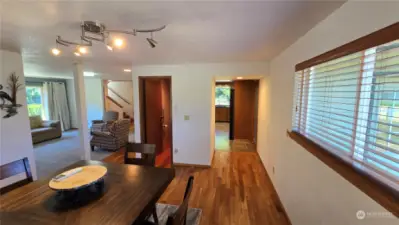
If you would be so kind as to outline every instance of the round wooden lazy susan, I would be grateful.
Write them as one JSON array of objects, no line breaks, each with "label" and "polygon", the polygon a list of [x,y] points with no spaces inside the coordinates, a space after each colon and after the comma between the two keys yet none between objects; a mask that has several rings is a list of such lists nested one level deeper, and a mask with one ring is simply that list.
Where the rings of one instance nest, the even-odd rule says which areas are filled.
[{"label": "round wooden lazy susan", "polygon": [[88,165],[90,166],[86,166],[75,168],[71,170],[63,172],[62,174],[64,174],[76,169],[80,169],[78,170],[80,171],[64,179],[59,181],[55,181],[54,179],[50,180],[49,185],[50,188],[57,191],[64,191],[75,190],[88,186],[97,182],[103,179],[107,172],[107,168],[103,166],[97,165]]}]

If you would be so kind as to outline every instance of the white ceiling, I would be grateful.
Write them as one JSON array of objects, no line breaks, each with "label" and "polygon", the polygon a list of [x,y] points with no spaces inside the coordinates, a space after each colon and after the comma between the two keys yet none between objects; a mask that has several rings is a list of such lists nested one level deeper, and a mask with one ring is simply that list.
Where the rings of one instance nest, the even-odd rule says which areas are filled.
[{"label": "white ceiling", "polygon": [[341,5],[343,2],[302,1],[229,2],[134,2],[126,1],[97,1],[75,2],[68,1],[34,2],[3,2],[1,9],[1,48],[21,52],[23,56],[24,69],[27,76],[37,76],[66,77],[72,76],[72,62],[77,59],[72,55],[72,48],[62,48],[63,54],[57,58],[50,54],[50,49],[55,46],[55,39],[58,34],[66,39],[78,41],[80,33],[80,24],[82,20],[95,20],[103,22],[110,29],[152,28],[167,24],[166,30],[154,34],[154,38],[160,43],[155,49],[150,48],[145,39],[147,35],[129,36],[122,36],[127,42],[126,48],[111,53],[100,43],[95,43],[90,50],[90,54],[82,58],[86,71],[92,71],[108,78],[126,77],[130,78],[130,74],[122,72],[124,68],[129,68],[133,65],[152,64],[166,64],[270,60],[288,46]]}]

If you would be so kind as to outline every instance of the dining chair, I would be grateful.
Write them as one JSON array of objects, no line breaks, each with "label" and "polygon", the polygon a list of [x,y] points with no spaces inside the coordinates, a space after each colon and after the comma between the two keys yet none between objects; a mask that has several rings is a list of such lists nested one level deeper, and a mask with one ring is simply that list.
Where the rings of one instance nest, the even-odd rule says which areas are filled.
[{"label": "dining chair", "polygon": [[7,164],[3,165],[0,166],[0,180],[4,180],[5,179],[24,172],[26,176],[26,178],[17,182],[11,184],[0,189],[0,194],[4,194],[10,191],[29,183],[33,181],[32,175],[30,170],[29,161],[27,157],[25,157],[25,158],[14,161]]},{"label": "dining chair", "polygon": [[188,208],[189,199],[192,191],[193,185],[194,176],[190,176],[187,184],[185,192],[183,201],[181,205],[179,207],[173,214],[168,216],[168,219],[166,225],[186,225],[186,221]]},{"label": "dining chair", "polygon": [[[124,157],[124,163],[126,164],[130,164],[148,166],[155,166],[156,150],[156,145],[154,144],[131,143],[130,143],[126,144],[126,149]],[[139,153],[141,154],[141,158],[133,157],[129,156],[129,153]]]},{"label": "dining chair", "polygon": [[[194,177],[190,176],[188,181],[184,195],[183,202],[173,214],[169,215],[167,220],[166,225],[186,225],[187,216],[188,206],[189,201],[193,186]],[[151,225],[158,224],[148,221],[144,221],[140,223],[137,224],[142,225]],[[137,223],[133,224],[136,225],[136,224]]]},{"label": "dining chair", "polygon": [[[155,165],[156,151],[156,145],[154,144],[131,143],[130,143],[129,142],[126,146],[126,150],[124,156],[124,163],[126,164],[130,164],[146,166],[150,166],[154,167]],[[151,216],[152,214],[155,223],[154,224],[158,225],[159,221],[158,222],[158,217],[156,211],[156,205],[154,205],[151,214],[147,216],[147,218]],[[137,158],[137,155],[135,154],[135,158],[129,157],[129,153],[139,153],[141,154],[141,158]]]}]

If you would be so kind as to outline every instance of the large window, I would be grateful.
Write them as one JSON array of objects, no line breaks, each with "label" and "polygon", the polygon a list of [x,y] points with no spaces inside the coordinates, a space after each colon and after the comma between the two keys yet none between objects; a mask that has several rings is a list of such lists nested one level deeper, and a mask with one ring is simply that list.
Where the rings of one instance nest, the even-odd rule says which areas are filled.
[{"label": "large window", "polygon": [[42,87],[38,86],[26,86],[26,92],[27,104],[28,112],[29,116],[42,115],[43,115],[42,93]]},{"label": "large window", "polygon": [[216,86],[215,92],[216,90],[215,97],[215,105],[218,106],[226,106],[226,107],[230,106],[230,97],[231,87],[226,85],[222,85],[224,86]]},{"label": "large window", "polygon": [[355,166],[363,171],[399,191],[399,39],[347,55],[297,70],[296,78],[293,120],[292,130],[298,133]]}]

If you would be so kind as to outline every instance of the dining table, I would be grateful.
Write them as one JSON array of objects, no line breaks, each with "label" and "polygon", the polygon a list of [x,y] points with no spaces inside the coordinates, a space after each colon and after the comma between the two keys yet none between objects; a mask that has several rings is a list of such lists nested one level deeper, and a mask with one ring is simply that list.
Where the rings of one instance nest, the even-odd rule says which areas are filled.
[{"label": "dining table", "polygon": [[[135,222],[143,219],[152,212],[156,203],[173,179],[175,175],[174,169],[166,168],[160,168],[144,166],[119,164],[82,160],[62,169],[46,179],[40,179],[0,196],[0,224],[8,225],[25,224],[34,225],[38,224],[95,225],[109,224],[116,225],[130,225]],[[68,197],[64,208],[60,199],[61,193],[49,187],[49,182],[55,175],[74,168],[92,165],[98,165],[106,167],[107,171],[101,182],[101,193],[97,196],[90,198],[86,201],[79,201],[75,204],[74,198],[78,198],[73,196],[70,201]]]}]

